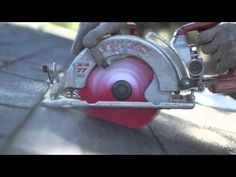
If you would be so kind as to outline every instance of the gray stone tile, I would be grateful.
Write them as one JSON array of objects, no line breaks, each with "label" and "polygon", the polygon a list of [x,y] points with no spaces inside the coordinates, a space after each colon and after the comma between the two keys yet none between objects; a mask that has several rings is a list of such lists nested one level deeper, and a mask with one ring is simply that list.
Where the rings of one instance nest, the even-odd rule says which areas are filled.
[{"label": "gray stone tile", "polygon": [[30,108],[40,101],[41,98],[48,88],[47,84],[42,82],[26,79],[16,76],[2,72],[0,72],[0,104],[4,104],[11,105],[26,107]]},{"label": "gray stone tile", "polygon": [[41,37],[46,36],[44,34],[39,31],[30,29],[28,28],[18,26],[9,24],[0,24],[0,38],[1,40],[0,45],[4,45],[3,44],[7,45],[14,44],[22,44],[24,41],[33,39],[37,39]]},{"label": "gray stone tile", "polygon": [[151,134],[148,128],[137,130],[130,129],[97,119],[88,117],[81,111],[69,109],[66,110],[62,109],[51,109],[43,107],[39,107],[34,113],[31,118],[18,134],[8,149],[7,154],[56,154],[163,154],[163,152],[155,139]]},{"label": "gray stone tile", "polygon": [[43,65],[47,65],[51,66],[54,61],[57,65],[57,68],[61,70],[59,71],[66,71],[66,70],[72,62],[73,60],[73,58],[65,58],[63,59],[59,57],[55,56],[50,56],[43,54],[39,55],[38,55],[26,60],[14,63],[15,64],[8,65],[2,68],[1,70],[6,72],[11,73],[18,75],[23,76],[27,78],[43,81],[46,81],[48,78],[47,74],[43,73],[42,71],[42,67]]},{"label": "gray stone tile", "polygon": [[5,136],[9,136],[13,133],[16,128],[23,124],[23,123],[30,111],[30,109],[24,109],[9,107],[0,105],[0,134]]},{"label": "gray stone tile", "polygon": [[69,45],[67,44],[62,45],[54,47],[52,50],[49,50],[45,52],[43,53],[51,58],[60,59],[62,59],[67,61],[69,59],[73,59],[75,58],[74,54],[71,53],[72,40],[71,43]]},{"label": "gray stone tile", "polygon": [[0,135],[0,155],[3,154],[1,150],[5,145],[7,142],[7,138],[5,137],[1,137]]},{"label": "gray stone tile", "polygon": [[[175,116],[164,114],[160,114],[156,119],[150,126],[155,134],[162,143],[169,154],[229,154],[232,152],[236,152],[236,134],[225,131],[219,131],[216,129],[197,125],[196,123],[192,123],[188,121],[181,119],[181,117],[178,117],[178,114]],[[188,118],[191,119],[191,117]]]},{"label": "gray stone tile", "polygon": [[54,42],[53,41],[58,44],[62,44],[69,43],[70,40],[62,38],[63,37],[53,35],[48,33],[46,33],[41,30],[37,30],[30,28],[16,25],[12,24],[0,24],[0,40],[1,38],[0,45],[1,45],[24,44],[26,40],[27,41],[40,41],[42,40],[50,42],[50,41]]},{"label": "gray stone tile", "polygon": [[37,65],[33,64],[23,61],[22,62],[18,62],[4,67],[0,70],[2,71],[13,74],[25,77],[31,79],[42,81],[46,81],[48,77],[47,74],[43,73],[42,69],[42,65]]},{"label": "gray stone tile", "polygon": [[[64,70],[66,70],[69,64],[73,61],[74,57],[71,53],[71,49],[72,41],[67,39],[66,39],[39,31],[40,30],[35,30],[18,26],[5,24],[6,25],[0,25],[0,34],[2,34],[0,37],[0,60],[1,66],[5,66],[1,69],[4,71],[26,77],[39,80],[47,80],[47,75],[43,73],[41,69],[42,65],[47,64],[51,64],[55,62]],[[6,65],[10,62],[15,61],[23,57],[27,57],[24,61],[15,63],[14,64]],[[35,54],[31,56],[31,54]],[[11,37],[14,36],[14,38]]]},{"label": "gray stone tile", "polygon": [[0,61],[3,62],[7,63],[18,59],[21,58],[27,57],[27,56],[42,50],[50,50],[50,47],[63,45],[64,46],[69,44],[72,43],[70,40],[64,39],[58,36],[56,36],[42,32],[39,30],[34,30],[29,28],[21,27],[13,25],[0,25]]},{"label": "gray stone tile", "polygon": [[5,56],[1,56],[0,54],[0,68],[3,64],[4,65],[8,63],[16,60],[16,58],[12,58]]},{"label": "gray stone tile", "polygon": [[40,41],[25,41],[25,43],[21,44],[14,44],[7,46],[9,45],[0,45],[0,57],[3,59],[0,61],[7,63],[23,58],[27,57],[35,53],[40,52],[44,50],[48,50],[48,48],[49,48],[55,45],[55,44],[49,41],[49,42],[46,41],[41,39]]},{"label": "gray stone tile", "polygon": [[[65,69],[69,68],[68,67],[73,61],[75,57],[76,56],[72,56],[69,52],[69,50],[65,50],[64,54],[64,55],[60,55],[59,53],[55,53],[50,51],[51,52],[44,52],[44,53],[33,57],[24,61],[25,63],[29,63],[32,67],[39,69],[40,68],[41,70],[42,65],[49,65],[53,63],[54,62],[58,65]],[[57,48],[53,50],[62,50],[61,48]],[[66,56],[65,53],[66,53],[67,53]]]}]

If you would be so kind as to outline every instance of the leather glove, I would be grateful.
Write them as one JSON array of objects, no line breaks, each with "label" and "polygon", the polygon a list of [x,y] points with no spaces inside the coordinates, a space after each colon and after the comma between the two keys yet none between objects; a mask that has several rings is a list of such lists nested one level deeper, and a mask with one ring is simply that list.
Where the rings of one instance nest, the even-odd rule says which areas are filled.
[{"label": "leather glove", "polygon": [[126,22],[81,22],[75,39],[72,46],[72,54],[73,52],[76,56],[77,55],[85,48],[91,48],[95,46],[101,41],[104,36],[111,35],[117,33],[119,33],[121,29],[122,29],[126,26]]},{"label": "leather glove", "polygon": [[204,31],[200,33],[199,34],[196,39],[198,45],[201,45],[203,53],[211,55],[210,56],[210,63],[214,64],[216,67],[216,72],[223,73],[227,71],[228,69],[232,68],[236,68],[236,23],[234,23],[224,22],[211,29]]}]

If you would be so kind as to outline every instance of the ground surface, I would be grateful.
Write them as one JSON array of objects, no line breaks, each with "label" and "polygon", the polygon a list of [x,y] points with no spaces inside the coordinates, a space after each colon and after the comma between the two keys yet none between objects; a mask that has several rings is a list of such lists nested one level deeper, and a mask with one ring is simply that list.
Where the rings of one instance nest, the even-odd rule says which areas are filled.
[{"label": "ground surface", "polygon": [[231,112],[198,105],[192,110],[164,110],[152,124],[140,130],[134,130],[130,129],[84,115],[81,111],[70,109],[71,110],[51,109],[42,106],[41,101],[48,88],[46,82],[47,76],[41,72],[41,66],[55,61],[65,68],[71,63],[74,57],[70,54],[71,40],[38,30],[11,24],[0,24],[0,154],[236,154],[236,112]]}]

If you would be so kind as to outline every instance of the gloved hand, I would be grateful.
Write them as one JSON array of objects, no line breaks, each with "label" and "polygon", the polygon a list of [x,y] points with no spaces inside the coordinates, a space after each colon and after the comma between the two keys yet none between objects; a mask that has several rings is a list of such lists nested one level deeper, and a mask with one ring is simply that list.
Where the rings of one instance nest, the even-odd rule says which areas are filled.
[{"label": "gloved hand", "polygon": [[215,63],[216,69],[217,72],[222,73],[226,72],[228,69],[232,68],[236,68],[236,23],[234,23],[224,22],[211,29],[201,32],[197,37],[197,44],[202,46],[202,49],[203,53],[211,55],[210,56],[210,63]]},{"label": "gloved hand", "polygon": [[119,33],[121,29],[122,29],[126,26],[126,22],[82,22],[81,21],[80,26],[73,44],[72,47],[72,54],[73,52],[76,56],[77,55],[85,48],[91,48],[95,46],[101,41],[103,37],[107,35],[111,35],[117,33]]}]

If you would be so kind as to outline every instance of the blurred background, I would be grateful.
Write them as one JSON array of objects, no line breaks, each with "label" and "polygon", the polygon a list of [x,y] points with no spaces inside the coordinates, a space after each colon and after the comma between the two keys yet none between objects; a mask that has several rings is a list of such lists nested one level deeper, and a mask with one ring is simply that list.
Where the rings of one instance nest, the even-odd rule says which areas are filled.
[{"label": "blurred background", "polygon": [[[175,30],[177,28],[182,25],[186,23],[187,22],[138,22],[138,23],[140,30],[141,33],[144,34],[148,31],[152,31],[157,33],[161,35],[168,40],[170,40],[172,36],[172,34]],[[52,22],[51,24],[58,26],[59,26],[70,29],[70,30],[77,31],[77,30],[79,26],[79,22]]]}]

